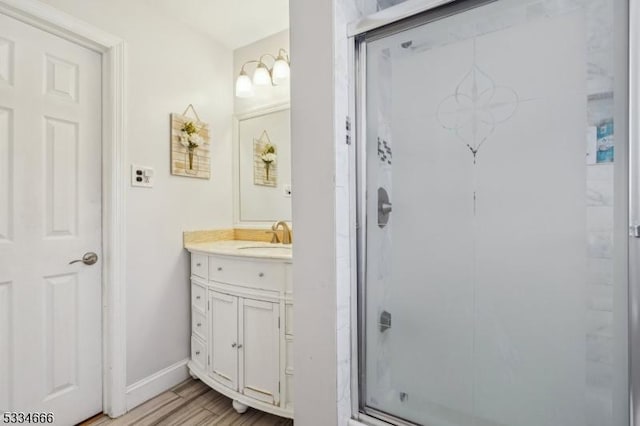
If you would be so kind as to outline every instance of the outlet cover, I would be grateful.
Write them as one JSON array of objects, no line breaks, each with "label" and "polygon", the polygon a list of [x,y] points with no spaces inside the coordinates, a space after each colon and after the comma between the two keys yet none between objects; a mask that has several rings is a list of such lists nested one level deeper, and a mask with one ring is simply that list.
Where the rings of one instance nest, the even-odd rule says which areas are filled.
[{"label": "outlet cover", "polygon": [[131,186],[136,187],[144,187],[149,188],[153,187],[154,179],[154,169],[150,167],[131,164]]}]

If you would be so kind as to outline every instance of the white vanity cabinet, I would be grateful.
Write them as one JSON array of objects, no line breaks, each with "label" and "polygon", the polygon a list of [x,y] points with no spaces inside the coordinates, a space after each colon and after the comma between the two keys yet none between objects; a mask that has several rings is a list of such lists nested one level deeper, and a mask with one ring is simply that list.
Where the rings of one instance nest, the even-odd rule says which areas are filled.
[{"label": "white vanity cabinet", "polygon": [[197,377],[216,390],[234,400],[233,406],[239,412],[244,412],[248,406],[285,417],[293,417],[293,385],[292,346],[293,342],[291,266],[291,260],[241,256],[219,255],[196,251],[187,247],[191,252],[192,335],[191,340],[191,359],[188,365],[192,376]]}]

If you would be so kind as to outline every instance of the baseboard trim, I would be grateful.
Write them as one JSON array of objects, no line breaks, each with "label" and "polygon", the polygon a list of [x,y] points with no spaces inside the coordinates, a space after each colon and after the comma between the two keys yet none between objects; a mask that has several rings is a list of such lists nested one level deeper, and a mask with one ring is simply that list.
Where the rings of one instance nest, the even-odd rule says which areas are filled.
[{"label": "baseboard trim", "polygon": [[153,374],[131,385],[126,387],[126,410],[129,411],[134,408],[185,380],[189,377],[187,365],[189,359],[184,359]]}]

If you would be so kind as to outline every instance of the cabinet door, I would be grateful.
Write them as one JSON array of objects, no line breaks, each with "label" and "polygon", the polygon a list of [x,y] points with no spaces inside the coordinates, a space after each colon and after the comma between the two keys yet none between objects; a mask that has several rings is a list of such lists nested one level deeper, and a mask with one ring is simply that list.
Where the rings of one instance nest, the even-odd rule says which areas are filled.
[{"label": "cabinet door", "polygon": [[240,308],[239,325],[241,347],[239,351],[240,369],[240,388],[242,393],[253,398],[272,404],[278,405],[280,401],[279,386],[279,304],[248,299],[240,299]]},{"label": "cabinet door", "polygon": [[209,293],[210,309],[210,373],[213,379],[221,383],[234,390],[238,391],[238,298],[226,294],[210,291]]}]

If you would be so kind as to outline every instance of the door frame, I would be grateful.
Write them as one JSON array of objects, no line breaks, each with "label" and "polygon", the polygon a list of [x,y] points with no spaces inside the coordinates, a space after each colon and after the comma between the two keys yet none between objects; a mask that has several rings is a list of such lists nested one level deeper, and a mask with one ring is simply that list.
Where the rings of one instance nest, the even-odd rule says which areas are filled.
[{"label": "door frame", "polygon": [[0,13],[99,53],[102,58],[102,239],[103,266],[102,271],[102,320],[103,412],[112,417],[120,416],[126,412],[126,369],[125,272],[125,198],[127,186],[125,157],[126,125],[126,110],[125,61],[126,45],[124,41],[55,8],[35,0],[0,0]]},{"label": "door frame", "polygon": [[[366,53],[364,35],[375,30],[378,36],[385,36],[401,28],[408,29],[425,22],[420,15],[428,12],[437,13],[436,8],[444,7],[467,9],[498,0],[411,0],[396,5],[349,23],[346,28],[349,48],[349,113],[355,117],[355,150],[351,152],[350,167],[356,178],[350,183],[351,205],[356,207],[356,224],[352,241],[357,247],[350,257],[350,263],[356,266],[356,274],[351,280],[350,302],[351,344],[350,348],[352,353],[350,378],[351,414],[350,426],[387,426],[391,423],[410,426],[415,424],[380,413],[374,417],[361,412],[361,398],[360,387],[365,378],[361,375],[364,358],[363,348],[364,337],[359,325],[364,322],[362,304],[364,299],[363,272],[366,267],[366,195],[361,190],[366,181],[366,149],[364,141],[366,133],[366,119],[364,115],[366,102]],[[629,157],[621,173],[627,186],[628,211],[619,213],[614,220],[628,220],[629,232],[627,237],[614,233],[615,245],[623,247],[624,255],[620,255],[627,263],[624,277],[620,276],[615,279],[627,278],[627,302],[626,306],[627,324],[627,347],[625,358],[628,369],[627,377],[629,426],[640,426],[640,346],[640,53],[640,0],[613,0],[626,7],[627,17],[622,20],[619,11],[613,16],[620,24],[616,29],[627,34],[626,40],[615,49],[614,62],[620,76],[616,85],[616,111],[625,111],[615,114],[625,118],[623,125],[616,128],[616,138],[620,142],[615,147]],[[383,28],[392,25],[396,29],[388,32]],[[627,85],[627,91],[620,90],[622,84]]]}]

